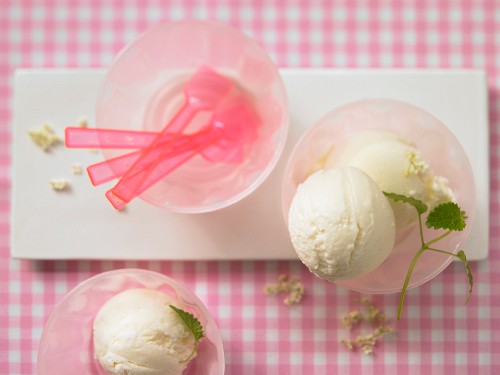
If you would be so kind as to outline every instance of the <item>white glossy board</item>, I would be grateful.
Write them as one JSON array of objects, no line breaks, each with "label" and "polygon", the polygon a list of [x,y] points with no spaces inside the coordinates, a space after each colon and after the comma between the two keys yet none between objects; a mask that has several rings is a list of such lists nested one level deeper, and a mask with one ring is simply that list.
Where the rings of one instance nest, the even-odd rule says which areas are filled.
[{"label": "white glossy board", "polygon": [[[470,260],[485,259],[488,253],[489,196],[487,81],[484,72],[472,70],[281,70],[288,91],[291,120],[288,142],[283,155],[274,171],[260,188],[241,202],[217,212],[195,215],[170,213],[137,199],[123,212],[116,212],[103,195],[112,183],[97,188],[92,186],[85,172],[81,175],[71,175],[71,164],[80,163],[83,167],[102,160],[101,154],[85,150],[66,149],[62,145],[47,153],[37,148],[27,135],[27,130],[49,122],[61,137],[66,126],[73,124],[82,116],[87,117],[92,127],[97,89],[104,75],[104,70],[18,70],[14,78],[11,249],[11,257],[34,259],[131,259],[193,260],[210,259],[222,260],[239,259],[296,259],[282,219],[280,203],[280,184],[285,161],[301,134],[327,112],[339,105],[363,98],[393,98],[417,105],[436,116],[449,126],[466,150],[474,170],[477,189],[477,212],[471,234],[464,248]],[[69,179],[71,190],[57,193],[50,188],[48,180],[59,177]]]}]

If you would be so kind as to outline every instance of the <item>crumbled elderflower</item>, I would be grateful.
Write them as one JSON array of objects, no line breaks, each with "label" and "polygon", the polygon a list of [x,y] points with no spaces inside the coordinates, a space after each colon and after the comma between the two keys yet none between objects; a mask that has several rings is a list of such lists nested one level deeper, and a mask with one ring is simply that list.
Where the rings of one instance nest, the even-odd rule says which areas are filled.
[{"label": "crumbled elderflower", "polygon": [[289,281],[287,275],[279,275],[278,283],[274,284],[268,284],[264,287],[264,291],[266,295],[272,294],[287,293],[287,295],[282,302],[288,306],[299,303],[302,299],[304,292],[304,287],[301,281],[295,277],[291,277]]},{"label": "crumbled elderflower", "polygon": [[339,342],[345,345],[347,349],[352,350],[354,350],[354,343],[351,341],[344,339],[343,339]]},{"label": "crumbled elderflower", "polygon": [[360,347],[360,348],[364,354],[373,354],[373,349],[375,345],[378,338],[388,333],[394,332],[392,327],[387,327],[379,326],[381,327],[376,327],[374,331],[370,334],[363,336],[358,336],[355,341],[355,344]]},{"label": "crumbled elderflower", "polygon": [[35,144],[43,150],[47,151],[53,146],[62,140],[56,135],[52,129],[49,124],[43,124],[40,128],[28,130],[28,134]]},{"label": "crumbled elderflower", "polygon": [[348,349],[352,351],[358,348],[366,355],[373,354],[374,347],[376,344],[377,340],[386,334],[393,332],[393,328],[384,325],[386,320],[385,315],[376,308],[368,298],[364,298],[355,300],[365,306],[366,314],[362,314],[358,310],[354,310],[348,313],[343,315],[340,319],[342,323],[347,329],[351,330],[353,326],[365,321],[369,323],[373,327],[373,331],[371,333],[361,336],[359,336],[354,340],[341,339],[340,343],[344,345]]},{"label": "crumbled elderflower", "polygon": [[361,299],[360,298],[359,302],[366,306],[368,315],[366,318],[367,321],[373,325],[376,326],[377,324],[380,325],[384,323],[386,319],[385,315],[378,309],[376,308],[372,302],[372,301],[365,297]]},{"label": "crumbled elderflower", "polygon": [[71,173],[74,175],[81,175],[82,173],[82,166],[80,164],[76,163],[73,163],[71,167]]},{"label": "crumbled elderflower", "polygon": [[362,321],[362,316],[360,312],[357,310],[355,310],[345,314],[341,317],[341,321],[345,328],[349,329],[348,330],[352,329],[353,326],[357,324]]},{"label": "crumbled elderflower", "polygon": [[81,128],[87,128],[88,126],[88,120],[83,116],[82,116],[78,118],[77,122],[77,126]]},{"label": "crumbled elderflower", "polygon": [[420,159],[416,152],[412,151],[409,151],[406,155],[406,157],[409,163],[408,167],[404,169],[403,174],[406,176],[416,175],[420,175],[424,174],[427,170],[428,168],[428,164],[424,161]]},{"label": "crumbled elderflower", "polygon": [[62,191],[68,188],[69,185],[67,180],[65,179],[53,179],[51,180],[50,181],[50,185],[54,191]]}]

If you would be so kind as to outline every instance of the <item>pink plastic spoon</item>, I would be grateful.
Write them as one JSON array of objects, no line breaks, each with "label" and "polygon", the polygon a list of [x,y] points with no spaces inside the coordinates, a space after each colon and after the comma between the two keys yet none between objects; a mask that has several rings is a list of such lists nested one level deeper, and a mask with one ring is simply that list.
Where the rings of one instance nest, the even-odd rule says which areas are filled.
[{"label": "pink plastic spoon", "polygon": [[[147,147],[158,136],[158,132],[153,132],[126,130],[91,128],[67,127],[65,130],[65,143],[68,148],[90,148],[113,149],[134,149]],[[141,151],[136,151],[103,161],[89,166],[87,169],[91,182],[95,186],[108,182],[123,175],[137,160],[141,154]],[[201,150],[201,155],[207,160],[215,162],[239,162],[241,156],[239,155],[222,152],[220,147],[215,145]],[[175,146],[176,151],[186,141],[185,136],[181,136]],[[167,143],[173,140],[174,134],[165,141]]]},{"label": "pink plastic spoon", "polygon": [[[120,178],[125,173],[126,173],[141,155],[141,151],[137,151],[126,154],[97,163],[91,165],[87,167],[87,172],[93,185],[96,186],[110,181],[116,178]],[[200,151],[201,156],[207,160],[213,162],[238,163],[242,161],[243,155],[239,152],[229,152],[215,143]],[[172,145],[172,150],[169,156],[186,151],[186,146],[185,142],[191,137],[197,136],[195,134],[182,136],[178,138],[175,145]]]},{"label": "pink plastic spoon", "polygon": [[105,148],[109,149],[114,148],[141,148],[146,147],[152,143],[160,133],[156,132],[138,131],[111,129],[91,128],[69,127],[65,127],[65,143],[67,148]]},{"label": "pink plastic spoon", "polygon": [[259,119],[253,109],[243,97],[239,96],[228,99],[221,108],[217,110],[209,126],[198,132],[189,140],[190,148],[184,152],[176,152],[172,149],[167,149],[162,156],[160,162],[149,167],[151,171],[134,192],[126,189],[116,191],[116,186],[105,194],[116,209],[121,209],[132,199],[143,192],[203,150],[216,144],[218,148],[212,147],[214,159],[223,159],[224,154],[228,160],[234,158],[236,154],[243,161],[244,147],[257,139],[258,133]]},{"label": "pink plastic spoon", "polygon": [[135,193],[144,182],[153,170],[155,165],[159,163],[165,153],[168,152],[168,147],[161,145],[172,136],[168,133],[180,133],[190,122],[198,111],[214,109],[217,105],[232,90],[233,86],[231,81],[208,68],[201,68],[188,82],[184,88],[185,100],[184,104],[171,121],[159,134],[153,142],[142,151],[139,157],[132,166],[122,177],[115,187],[112,189],[112,193],[120,197],[128,203],[135,195]]},{"label": "pink plastic spoon", "polygon": [[202,67],[186,84],[184,88],[185,101],[183,106],[177,113],[171,121],[160,133],[156,132],[124,130],[114,129],[104,129],[69,127],[65,128],[65,143],[68,148],[90,148],[94,147],[103,148],[136,148],[149,146],[153,141],[157,142],[169,140],[177,133],[181,132],[189,123],[193,116],[200,110],[210,110],[215,108],[216,104],[226,96],[231,90],[233,86],[231,81],[207,67]]}]

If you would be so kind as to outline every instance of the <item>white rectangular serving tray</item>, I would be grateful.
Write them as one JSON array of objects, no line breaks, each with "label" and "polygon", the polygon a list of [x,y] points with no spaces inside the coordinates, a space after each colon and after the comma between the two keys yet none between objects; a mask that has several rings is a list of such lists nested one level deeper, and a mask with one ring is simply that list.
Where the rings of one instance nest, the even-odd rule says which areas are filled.
[{"label": "white rectangular serving tray", "polygon": [[[282,217],[280,203],[280,186],[284,166],[293,146],[301,135],[327,112],[344,103],[367,98],[393,98],[419,106],[437,117],[447,124],[465,148],[474,170],[477,190],[477,208],[471,234],[464,248],[470,260],[486,259],[488,253],[489,191],[487,81],[485,72],[476,70],[353,70],[281,69],[288,92],[291,120],[289,137],[283,155],[274,171],[259,189],[237,204],[219,211],[205,214],[175,214],[152,206],[138,199],[132,202],[123,213],[115,211],[103,195],[112,183],[93,188],[86,174],[72,175],[71,170],[72,163],[79,163],[84,167],[102,160],[101,154],[87,150],[66,149],[61,145],[46,153],[36,147],[27,135],[27,130],[49,122],[61,137],[66,126],[76,123],[80,116],[87,117],[92,127],[97,91],[106,70],[70,69],[44,70],[20,70],[15,72],[13,110],[13,151],[11,229],[11,255],[15,258],[38,259],[147,259],[170,260],[227,260],[296,259]],[[48,184],[51,178],[66,178],[72,186],[68,192],[54,192]]]}]

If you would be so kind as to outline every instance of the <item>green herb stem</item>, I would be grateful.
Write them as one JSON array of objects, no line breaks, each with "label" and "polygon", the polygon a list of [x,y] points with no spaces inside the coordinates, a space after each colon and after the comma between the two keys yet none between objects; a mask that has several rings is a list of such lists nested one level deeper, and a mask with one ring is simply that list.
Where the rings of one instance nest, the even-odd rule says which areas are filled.
[{"label": "green herb stem", "polygon": [[406,275],[401,292],[398,309],[398,320],[400,320],[405,295],[415,266],[422,253],[428,250],[456,257],[464,264],[469,283],[469,289],[466,301],[467,303],[472,292],[473,282],[473,276],[463,250],[458,251],[456,254],[431,247],[430,246],[446,237],[454,231],[462,231],[466,226],[467,215],[455,202],[448,202],[442,203],[433,208],[429,213],[425,223],[428,228],[442,229],[447,231],[428,242],[425,242],[421,215],[425,213],[428,209],[427,205],[421,201],[412,197],[408,197],[403,195],[384,191],[384,195],[394,201],[400,201],[411,205],[416,209],[418,216],[419,231],[421,243],[420,248],[412,260]]},{"label": "green herb stem", "polygon": [[418,260],[421,255],[425,250],[425,248],[421,248],[416,254],[413,259],[408,270],[403,286],[400,297],[398,309],[398,320],[400,320],[401,316],[402,308],[405,296],[409,283],[413,270]]},{"label": "green herb stem", "polygon": [[447,236],[453,232],[452,230],[449,230],[447,231],[441,235],[426,243],[425,246],[427,248],[434,243],[438,242],[439,241]]},{"label": "green herb stem", "polygon": [[427,251],[428,250],[444,254],[451,256],[457,257],[457,255],[451,252],[445,251],[439,249],[427,247]]},{"label": "green herb stem", "polygon": [[423,233],[422,222],[421,214],[419,213],[418,212],[418,217],[419,229],[421,244],[423,248],[425,246]]}]

